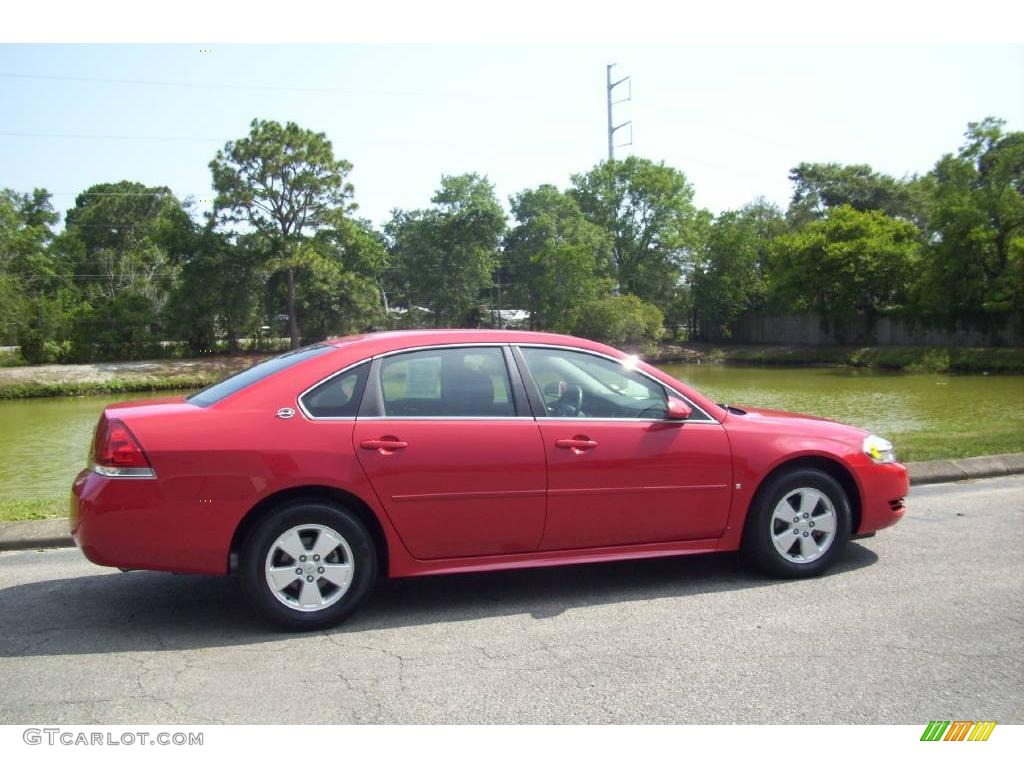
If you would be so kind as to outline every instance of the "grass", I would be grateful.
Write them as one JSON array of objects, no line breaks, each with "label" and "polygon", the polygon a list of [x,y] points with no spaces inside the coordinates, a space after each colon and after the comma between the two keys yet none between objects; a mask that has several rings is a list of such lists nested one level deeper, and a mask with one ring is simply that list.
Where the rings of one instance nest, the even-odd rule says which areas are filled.
[{"label": "grass", "polygon": [[100,394],[115,394],[164,390],[174,390],[198,389],[211,385],[225,377],[222,373],[208,375],[198,374],[183,375],[151,376],[140,378],[113,379],[104,381],[53,381],[49,382],[19,381],[0,384],[0,399],[14,399],[43,397],[76,396]]},{"label": "grass", "polygon": [[5,367],[21,366],[25,364],[24,362],[16,352],[6,350],[2,350],[0,353],[0,368]]},{"label": "grass", "polygon": [[[795,366],[842,366],[872,368],[913,373],[1024,373],[1024,348],[970,348],[877,346],[873,347],[744,345],[718,345],[692,344],[680,349],[678,359],[695,362]],[[655,357],[662,363],[672,360],[672,351],[664,351]]]},{"label": "grass", "polygon": [[959,433],[953,438],[938,431],[924,431],[900,434],[896,433],[891,436],[896,447],[898,459],[902,461],[922,461],[936,459],[956,459],[1024,452],[1024,436],[1018,431],[1008,429],[989,433]]},{"label": "grass", "polygon": [[37,499],[20,499],[0,500],[0,522],[50,519],[67,517],[68,513],[68,501],[66,496]]}]

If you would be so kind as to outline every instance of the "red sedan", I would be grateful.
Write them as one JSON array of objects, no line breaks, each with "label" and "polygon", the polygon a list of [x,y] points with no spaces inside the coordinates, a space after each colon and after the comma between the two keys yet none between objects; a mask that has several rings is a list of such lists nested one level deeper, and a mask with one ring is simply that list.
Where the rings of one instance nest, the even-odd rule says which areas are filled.
[{"label": "red sedan", "polygon": [[308,629],[332,626],[353,612],[381,573],[396,577],[740,550],[771,576],[817,576],[837,559],[849,539],[869,535],[900,520],[909,479],[887,441],[856,428],[808,416],[716,404],[672,377],[613,348],[575,337],[529,332],[444,330],[378,333],[328,341],[275,357],[191,396],[110,405],[97,424],[91,463],[74,481],[71,509],[73,535],[87,558],[103,566],[210,574],[239,571],[245,595],[258,612],[286,628]]}]

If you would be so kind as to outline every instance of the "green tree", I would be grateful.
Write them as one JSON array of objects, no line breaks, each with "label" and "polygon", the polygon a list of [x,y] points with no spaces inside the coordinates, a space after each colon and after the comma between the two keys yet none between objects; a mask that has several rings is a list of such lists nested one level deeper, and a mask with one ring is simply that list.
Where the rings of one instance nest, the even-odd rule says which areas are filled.
[{"label": "green tree", "polygon": [[589,220],[611,233],[615,274],[620,290],[665,307],[672,302],[683,274],[690,272],[701,247],[710,214],[693,206],[693,190],[682,171],[642,158],[631,156],[623,160],[612,160],[601,163],[585,174],[573,175],[571,193]]},{"label": "green tree", "polygon": [[487,178],[473,173],[459,176],[443,176],[440,187],[432,198],[433,207],[425,210],[395,211],[385,230],[390,243],[395,282],[410,305],[423,306],[431,310],[435,326],[466,322],[481,296],[493,283],[493,274],[499,263],[499,247],[506,225],[505,215]]},{"label": "green tree", "polygon": [[173,277],[173,259],[192,245],[194,225],[184,205],[165,187],[148,187],[137,182],[123,181],[94,185],[77,196],[74,207],[67,212],[65,231],[55,240],[54,247],[65,269],[74,274],[79,286],[89,298],[100,296],[111,300],[124,290],[143,295],[159,308],[167,292],[168,280]]},{"label": "green tree", "polygon": [[61,273],[69,276],[81,298],[75,319],[74,356],[79,360],[93,357],[134,356],[146,352],[145,345],[161,332],[160,319],[177,275],[177,262],[195,243],[195,225],[186,208],[166,187],[150,187],[134,182],[122,182],[94,185],[78,195],[74,207],[67,213],[65,230],[53,240],[52,250]]},{"label": "green tree", "polygon": [[296,300],[306,319],[303,339],[309,342],[333,336],[359,332],[383,323],[385,314],[381,285],[381,278],[387,262],[387,252],[383,238],[375,232],[368,221],[345,220],[339,228],[320,232],[307,246],[304,263],[305,274]]},{"label": "green tree", "polygon": [[1024,310],[1024,143],[1024,132],[1004,133],[1004,121],[988,118],[980,122],[969,124],[964,145],[956,155],[947,154],[937,164],[933,172],[934,197],[923,269],[915,287],[917,308],[927,318],[953,326],[958,322],[975,325],[996,327],[1011,312]]},{"label": "green tree", "polygon": [[694,310],[701,319],[701,325],[714,336],[729,336],[733,322],[745,311],[764,308],[766,298],[766,276],[770,250],[774,241],[788,229],[785,220],[778,207],[763,200],[758,200],[737,211],[726,211],[719,215],[711,225],[704,260],[692,277]]},{"label": "green tree", "polygon": [[659,308],[632,295],[601,296],[588,302],[582,309],[574,332],[581,336],[603,342],[613,346],[639,350],[649,348],[662,334],[663,316]]},{"label": "green tree", "polygon": [[0,191],[0,338],[5,343],[18,343],[22,345],[22,354],[33,363],[42,361],[44,343],[53,339],[52,311],[42,312],[47,321],[39,320],[41,313],[40,301],[48,294],[55,294],[59,289],[59,281],[48,246],[53,237],[53,228],[60,219],[51,206],[49,193],[38,188],[30,194],[20,194],[8,188]]},{"label": "green tree", "polygon": [[609,233],[587,220],[574,199],[549,184],[523,191],[511,199],[512,212],[518,223],[507,235],[504,252],[507,274],[511,284],[510,301],[531,311],[532,327],[570,333],[576,324],[583,305],[611,288],[611,239]]},{"label": "green tree", "polygon": [[237,351],[237,341],[240,337],[258,335],[261,305],[260,297],[265,290],[266,277],[263,265],[267,257],[266,249],[260,247],[258,234],[251,234],[235,238],[208,227],[197,235],[195,244],[178,263],[180,270],[166,308],[167,326],[174,338],[187,340],[190,349],[194,352],[213,348],[221,336],[225,337],[230,351]]},{"label": "green tree", "polygon": [[91,360],[123,360],[144,357],[156,350],[157,334],[153,331],[153,303],[143,294],[125,290],[104,303],[85,304],[76,315],[70,337],[73,359],[80,361]]},{"label": "green tree", "polygon": [[807,225],[798,231],[780,236],[775,241],[771,261],[770,284],[775,301],[792,310],[817,312],[841,338],[855,316],[865,315],[870,323],[878,313],[902,304],[909,274],[916,264],[919,249],[918,232],[914,224],[889,217],[878,211],[861,212],[844,205],[832,210],[827,218]]},{"label": "green tree", "polygon": [[790,170],[789,177],[795,187],[787,216],[796,227],[825,217],[829,210],[845,205],[860,211],[877,210],[894,217],[918,220],[922,203],[917,188],[917,180],[900,180],[875,171],[867,164],[845,165],[834,163],[803,163]]},{"label": "green tree", "polygon": [[300,265],[307,234],[338,223],[341,217],[355,208],[351,202],[354,188],[346,180],[352,166],[348,161],[335,157],[332,145],[324,133],[315,133],[290,122],[284,124],[256,119],[251,122],[249,136],[226,144],[209,165],[217,195],[214,206],[215,215],[220,223],[244,222],[264,236],[271,245],[273,256],[269,263],[273,271],[284,273],[289,332],[293,349],[299,345],[300,333],[296,309],[296,270]]}]

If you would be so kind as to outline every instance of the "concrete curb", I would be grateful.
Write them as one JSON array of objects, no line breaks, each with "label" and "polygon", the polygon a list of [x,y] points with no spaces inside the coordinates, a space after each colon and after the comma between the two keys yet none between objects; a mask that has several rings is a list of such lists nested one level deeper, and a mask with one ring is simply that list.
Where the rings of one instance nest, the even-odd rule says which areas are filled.
[{"label": "concrete curb", "polygon": [[[912,486],[961,481],[1016,474],[1024,474],[1024,453],[1015,453],[960,459],[907,462]],[[69,531],[69,522],[67,518],[9,522],[0,522],[0,551],[50,548],[75,546]]]},{"label": "concrete curb", "polygon": [[9,550],[36,549],[74,546],[74,542],[70,535],[70,527],[68,518],[54,518],[52,519],[6,522],[0,523],[0,551]]},{"label": "concrete curb", "polygon": [[912,485],[918,485],[951,482],[1024,473],[1024,453],[1015,453],[959,459],[925,461],[908,463]]}]

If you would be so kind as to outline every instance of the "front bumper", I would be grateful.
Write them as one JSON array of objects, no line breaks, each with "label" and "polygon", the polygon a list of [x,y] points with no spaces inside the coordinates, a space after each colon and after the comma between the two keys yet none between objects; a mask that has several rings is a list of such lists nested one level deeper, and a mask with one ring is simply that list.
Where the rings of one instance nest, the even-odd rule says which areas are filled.
[{"label": "front bumper", "polygon": [[867,535],[896,524],[905,514],[904,498],[909,494],[909,477],[907,468],[900,463],[876,464],[869,461],[856,470],[861,493],[861,510],[860,523],[855,535]]}]

